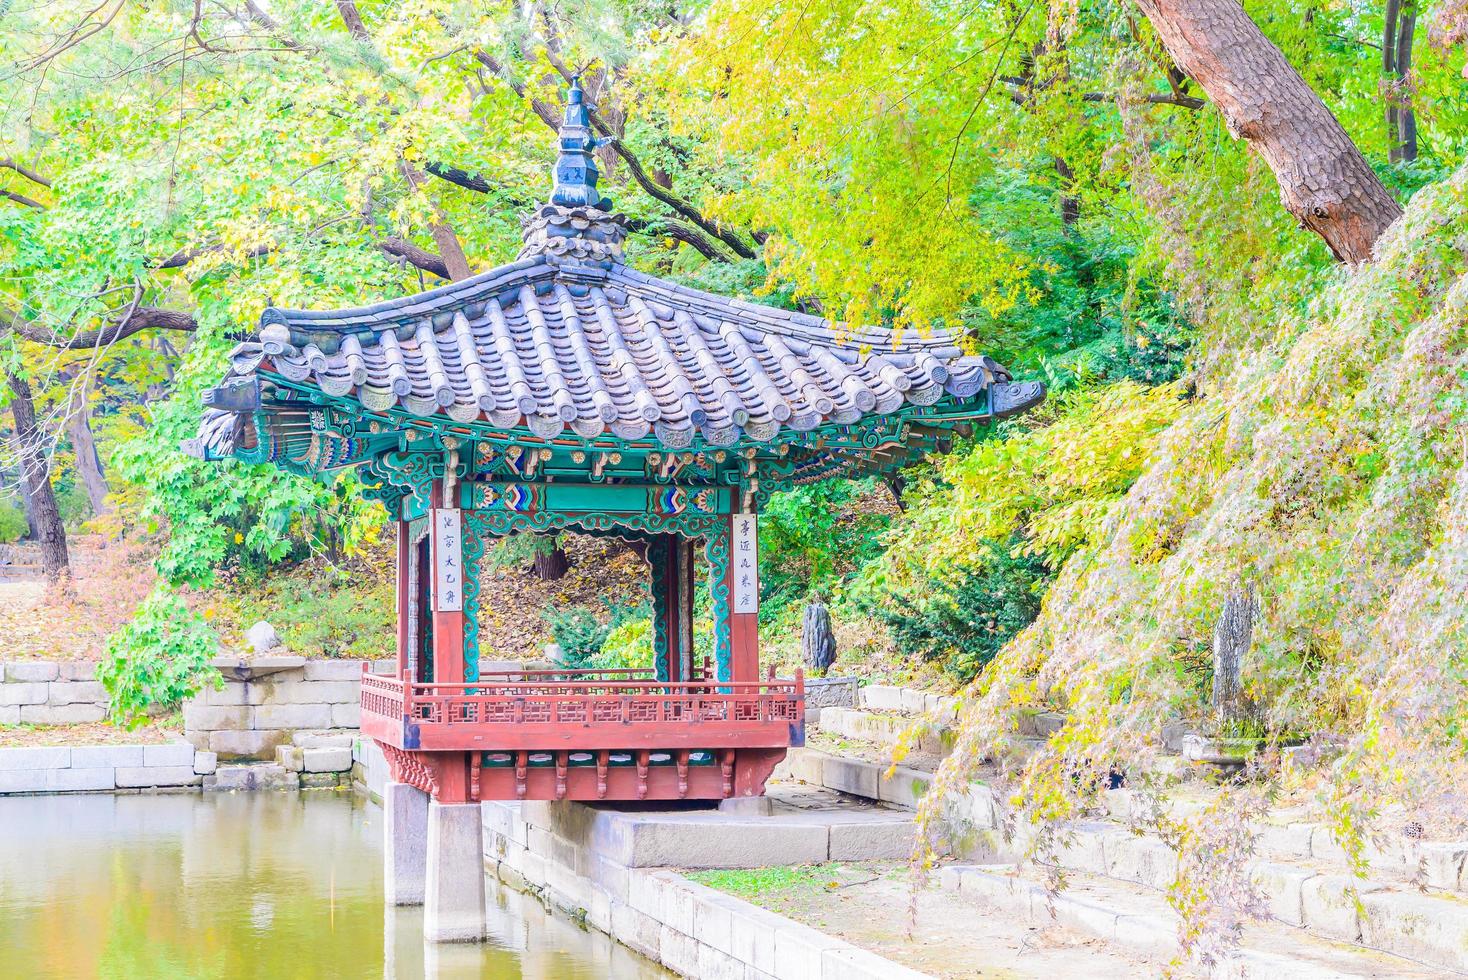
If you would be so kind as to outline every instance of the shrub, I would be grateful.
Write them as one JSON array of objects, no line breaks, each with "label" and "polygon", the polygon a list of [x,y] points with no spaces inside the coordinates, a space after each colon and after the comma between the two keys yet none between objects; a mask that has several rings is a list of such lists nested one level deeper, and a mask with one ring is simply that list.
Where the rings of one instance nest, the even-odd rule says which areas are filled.
[{"label": "shrub", "polygon": [[197,692],[205,684],[222,687],[222,677],[209,665],[219,646],[215,633],[200,616],[190,611],[177,595],[161,587],[144,600],[132,621],[110,637],[106,645],[106,657],[97,674],[109,694],[111,715],[116,722],[131,729],[145,722],[149,708],[173,706]]},{"label": "shrub", "polygon": [[26,535],[30,528],[23,509],[19,506],[8,504],[0,504],[0,544],[8,544],[18,541]]},{"label": "shrub", "polygon": [[569,669],[593,669],[603,666],[602,653],[609,637],[623,625],[640,618],[650,618],[649,606],[645,603],[634,605],[618,605],[606,601],[607,617],[603,622],[591,608],[584,606],[568,606],[561,609],[549,604],[542,613],[553,640],[562,649],[561,665]]},{"label": "shrub", "polygon": [[1053,575],[1040,558],[1020,553],[1017,540],[990,543],[982,563],[961,569],[953,580],[931,578],[924,589],[896,594],[877,609],[900,653],[939,663],[947,671],[965,681],[973,679],[1003,646],[1037,617],[1044,592]]},{"label": "shrub", "polygon": [[610,631],[603,644],[598,659],[599,665],[608,668],[624,668],[647,669],[653,666],[654,651],[653,646],[653,622],[649,617],[628,620]]}]

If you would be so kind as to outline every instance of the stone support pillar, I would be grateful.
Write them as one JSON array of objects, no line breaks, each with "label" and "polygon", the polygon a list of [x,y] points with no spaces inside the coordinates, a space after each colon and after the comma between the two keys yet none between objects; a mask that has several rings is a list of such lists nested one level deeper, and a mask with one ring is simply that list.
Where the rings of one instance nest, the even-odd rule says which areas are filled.
[{"label": "stone support pillar", "polygon": [[384,891],[386,905],[419,905],[424,903],[427,856],[428,818],[429,797],[425,792],[407,784],[389,781],[385,785],[383,795],[384,823]]},{"label": "stone support pillar", "polygon": [[486,909],[481,809],[478,803],[441,803],[433,800],[428,807],[427,864],[424,905],[424,938],[431,942],[477,942],[484,938]]}]

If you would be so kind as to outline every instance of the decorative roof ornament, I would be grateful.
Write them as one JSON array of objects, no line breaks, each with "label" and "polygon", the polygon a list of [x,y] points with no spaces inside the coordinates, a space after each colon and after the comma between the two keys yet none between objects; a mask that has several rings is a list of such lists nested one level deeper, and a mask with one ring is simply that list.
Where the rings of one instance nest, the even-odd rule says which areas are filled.
[{"label": "decorative roof ornament", "polygon": [[599,174],[594,155],[594,150],[613,143],[613,137],[597,138],[592,135],[590,111],[594,107],[586,103],[578,74],[572,78],[559,135],[560,152],[553,171],[554,183],[550,203],[570,208],[586,206],[609,212],[612,205],[610,200],[601,196],[596,186]]},{"label": "decorative roof ornament", "polygon": [[577,76],[572,78],[559,135],[560,151],[553,170],[553,187],[549,202],[522,220],[524,246],[519,257],[544,256],[553,261],[567,259],[595,264],[617,263],[623,259],[622,243],[626,236],[625,217],[609,213],[612,202],[601,195],[596,186],[599,174],[593,151],[614,142],[613,138],[597,138],[592,135],[589,106]]}]

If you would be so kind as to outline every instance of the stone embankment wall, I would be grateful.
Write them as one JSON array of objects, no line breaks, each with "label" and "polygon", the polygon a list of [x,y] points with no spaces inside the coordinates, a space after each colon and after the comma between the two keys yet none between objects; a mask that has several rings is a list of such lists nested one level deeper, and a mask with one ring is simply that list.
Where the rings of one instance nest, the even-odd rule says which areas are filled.
[{"label": "stone embankment wall", "polygon": [[12,661],[0,664],[0,724],[71,724],[100,722],[107,716],[108,701],[106,691],[95,678],[97,664],[93,662]]},{"label": "stone embankment wall", "polygon": [[[688,814],[628,814],[572,803],[483,803],[485,867],[509,888],[529,892],[676,973],[690,977],[739,977],[745,980],[918,980],[926,976],[840,939],[689,880],[665,866],[740,867],[818,862],[833,859],[901,859],[912,852],[912,821],[881,812],[851,815],[848,823],[827,826],[808,819],[786,820],[776,817],[733,818],[722,823],[703,822]],[[855,847],[851,855],[833,853],[833,847]]]},{"label": "stone embankment wall", "polygon": [[212,753],[198,752],[189,743],[180,741],[169,744],[15,748],[0,749],[0,794],[20,793],[132,791],[201,786],[215,770],[216,760]]},{"label": "stone embankment wall", "polygon": [[[223,759],[273,759],[277,747],[289,745],[295,732],[335,730],[353,734],[360,724],[360,681],[364,660],[310,660],[296,656],[266,656],[248,660],[221,658],[213,662],[225,680],[222,689],[207,688],[184,706],[185,738],[201,750],[215,752]],[[394,668],[394,660],[372,662],[376,671],[391,672]]]}]

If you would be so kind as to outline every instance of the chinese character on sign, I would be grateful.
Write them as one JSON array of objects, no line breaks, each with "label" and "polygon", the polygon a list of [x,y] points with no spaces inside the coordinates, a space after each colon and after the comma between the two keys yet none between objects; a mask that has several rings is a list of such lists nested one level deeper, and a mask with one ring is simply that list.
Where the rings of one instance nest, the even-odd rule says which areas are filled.
[{"label": "chinese character on sign", "polygon": [[441,612],[456,612],[462,610],[459,570],[462,562],[461,531],[461,515],[458,509],[445,508],[433,510],[433,523],[435,566],[434,593],[434,609]]},{"label": "chinese character on sign", "polygon": [[753,514],[735,514],[732,519],[732,551],[736,557],[735,570],[731,601],[733,613],[756,613],[758,609],[758,553],[756,519]]}]

